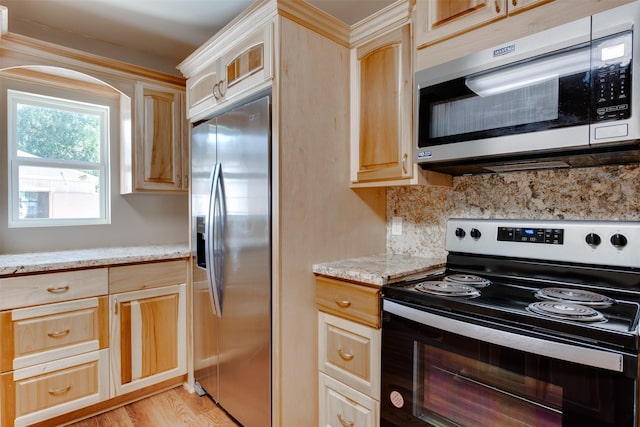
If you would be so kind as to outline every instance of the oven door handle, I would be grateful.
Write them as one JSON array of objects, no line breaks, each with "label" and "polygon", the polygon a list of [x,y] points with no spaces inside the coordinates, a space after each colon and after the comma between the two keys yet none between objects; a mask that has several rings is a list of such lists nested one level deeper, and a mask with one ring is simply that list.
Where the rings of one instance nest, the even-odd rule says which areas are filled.
[{"label": "oven door handle", "polygon": [[623,355],[613,352],[566,344],[518,334],[482,326],[445,317],[417,309],[385,299],[383,303],[383,310],[409,320],[428,326],[481,341],[542,356],[549,357],[565,361],[617,372],[623,372]]}]

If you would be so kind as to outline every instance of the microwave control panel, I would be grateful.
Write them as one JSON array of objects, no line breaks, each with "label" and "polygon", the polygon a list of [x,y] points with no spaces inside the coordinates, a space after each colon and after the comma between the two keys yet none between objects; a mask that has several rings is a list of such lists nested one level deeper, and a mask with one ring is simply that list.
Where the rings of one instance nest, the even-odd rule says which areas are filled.
[{"label": "microwave control panel", "polygon": [[594,105],[592,118],[594,122],[627,119],[631,116],[631,95],[632,33],[629,31],[624,33],[593,41],[592,54],[592,77],[593,99]]}]

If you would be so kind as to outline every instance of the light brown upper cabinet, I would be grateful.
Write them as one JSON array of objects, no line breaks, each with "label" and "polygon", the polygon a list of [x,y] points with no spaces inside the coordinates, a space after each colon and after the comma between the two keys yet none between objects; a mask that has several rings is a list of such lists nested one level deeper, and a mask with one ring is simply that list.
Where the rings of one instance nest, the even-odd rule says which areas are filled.
[{"label": "light brown upper cabinet", "polygon": [[553,0],[416,0],[416,44],[419,49],[443,40],[452,37],[494,21]]},{"label": "light brown upper cabinet", "polygon": [[144,192],[183,192],[188,190],[188,170],[189,166],[188,133],[184,109],[184,92],[180,90],[153,84],[137,82],[135,86],[133,120],[134,124],[133,139],[131,144],[121,143],[121,193]]},{"label": "light brown upper cabinet", "polygon": [[413,95],[413,76],[410,2],[401,3],[368,21],[361,21],[356,29],[356,41],[351,49],[350,71],[351,75],[351,187],[360,187],[408,185],[450,185],[450,176],[422,171],[413,161],[413,124],[412,117]]},{"label": "light brown upper cabinet", "polygon": [[358,120],[352,124],[357,126],[357,156],[358,160],[356,182],[410,178],[413,171],[411,167],[411,92],[412,88],[410,31],[409,24],[397,29],[356,48],[355,73],[358,83],[357,91],[355,95]]},{"label": "light brown upper cabinet", "polygon": [[192,119],[199,116],[205,111],[209,111],[221,104],[250,92],[272,78],[272,54],[273,22],[267,22],[240,40],[231,40],[226,45],[224,52],[216,51],[211,52],[212,60],[207,62],[194,76],[189,78],[187,84],[187,116]]}]

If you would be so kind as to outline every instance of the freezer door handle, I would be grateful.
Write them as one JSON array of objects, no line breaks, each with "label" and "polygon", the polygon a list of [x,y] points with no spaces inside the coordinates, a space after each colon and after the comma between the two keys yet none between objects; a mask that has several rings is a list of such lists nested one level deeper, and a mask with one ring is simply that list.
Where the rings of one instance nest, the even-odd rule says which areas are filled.
[{"label": "freezer door handle", "polygon": [[221,163],[216,163],[212,169],[210,177],[209,202],[205,231],[205,253],[207,268],[207,275],[210,299],[212,306],[213,313],[218,317],[222,317],[223,282],[224,250],[224,241],[226,217],[225,194]]}]

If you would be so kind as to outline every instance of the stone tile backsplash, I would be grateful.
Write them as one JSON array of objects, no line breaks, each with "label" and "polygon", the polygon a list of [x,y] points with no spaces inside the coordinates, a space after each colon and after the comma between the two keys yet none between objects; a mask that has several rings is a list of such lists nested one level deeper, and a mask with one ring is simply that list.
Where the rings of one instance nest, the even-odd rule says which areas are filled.
[{"label": "stone tile backsplash", "polygon": [[[393,253],[439,258],[445,258],[444,239],[446,220],[453,217],[475,218],[526,219],[610,220],[640,221],[640,164],[628,165],[518,172],[454,177],[452,188],[428,187],[391,187],[387,189],[387,251]],[[392,235],[391,228],[393,216],[402,218],[402,235]]]}]

